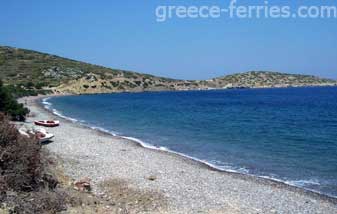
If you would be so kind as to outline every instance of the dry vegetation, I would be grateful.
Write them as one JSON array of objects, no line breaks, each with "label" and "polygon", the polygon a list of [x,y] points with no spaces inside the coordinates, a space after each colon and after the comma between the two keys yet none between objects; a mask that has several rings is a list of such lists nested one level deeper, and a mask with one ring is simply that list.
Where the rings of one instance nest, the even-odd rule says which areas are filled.
[{"label": "dry vegetation", "polygon": [[65,209],[64,197],[64,193],[60,191],[57,191],[57,185],[58,183],[54,176],[46,169],[47,162],[44,158],[41,152],[41,145],[33,137],[29,138],[20,135],[14,125],[10,124],[9,120],[2,114],[0,116],[0,189],[1,193],[0,197],[1,201],[1,208],[8,211],[10,213],[55,213],[64,209]]},{"label": "dry vegetation", "polygon": [[130,187],[126,181],[119,179],[112,179],[106,181],[101,184],[101,187],[105,192],[104,198],[111,203],[108,205],[117,213],[150,213],[148,212],[155,213],[163,213],[167,208],[167,201],[165,197],[161,193],[153,191],[143,191]]}]

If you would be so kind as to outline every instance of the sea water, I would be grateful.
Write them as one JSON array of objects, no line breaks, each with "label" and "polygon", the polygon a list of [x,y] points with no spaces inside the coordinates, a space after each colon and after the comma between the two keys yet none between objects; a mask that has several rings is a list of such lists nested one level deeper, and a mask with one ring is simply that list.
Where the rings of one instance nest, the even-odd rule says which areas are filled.
[{"label": "sea water", "polygon": [[310,88],[253,89],[172,92],[125,93],[115,94],[73,96],[56,97],[44,100],[44,104],[55,113],[96,129],[133,139],[144,146],[171,151],[192,157],[222,170],[233,171],[277,180],[332,196],[337,197],[337,87],[312,87]]}]

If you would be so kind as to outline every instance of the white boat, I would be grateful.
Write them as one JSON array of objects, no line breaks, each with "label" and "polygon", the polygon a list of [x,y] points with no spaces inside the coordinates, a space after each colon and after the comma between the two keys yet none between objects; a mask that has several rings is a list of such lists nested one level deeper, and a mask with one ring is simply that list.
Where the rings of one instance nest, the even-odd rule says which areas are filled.
[{"label": "white boat", "polygon": [[39,128],[37,129],[36,129],[33,131],[35,135],[41,144],[42,143],[46,142],[52,139],[53,137],[54,139],[54,135],[48,132],[44,129],[43,128]]},{"label": "white boat", "polygon": [[55,137],[54,136],[54,135],[48,132],[44,129],[43,128],[39,128],[28,130],[25,128],[20,128],[19,131],[20,134],[26,137],[31,138],[29,137],[34,136],[38,139],[39,143],[43,143],[48,141]]},{"label": "white boat", "polygon": [[30,136],[27,132],[27,131],[23,129],[19,129],[18,132],[19,130],[20,135],[25,136],[25,137],[30,138]]}]

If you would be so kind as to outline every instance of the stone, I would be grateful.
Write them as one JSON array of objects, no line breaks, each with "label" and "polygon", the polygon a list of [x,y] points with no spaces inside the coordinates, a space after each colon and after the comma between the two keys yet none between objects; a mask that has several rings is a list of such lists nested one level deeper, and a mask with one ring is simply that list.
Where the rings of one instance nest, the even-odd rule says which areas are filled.
[{"label": "stone", "polygon": [[153,175],[152,175],[148,177],[148,180],[153,181],[157,179],[157,177]]},{"label": "stone", "polygon": [[82,192],[90,192],[91,190],[91,183],[90,185],[91,179],[87,178],[84,178],[75,182],[74,183],[74,189]]}]

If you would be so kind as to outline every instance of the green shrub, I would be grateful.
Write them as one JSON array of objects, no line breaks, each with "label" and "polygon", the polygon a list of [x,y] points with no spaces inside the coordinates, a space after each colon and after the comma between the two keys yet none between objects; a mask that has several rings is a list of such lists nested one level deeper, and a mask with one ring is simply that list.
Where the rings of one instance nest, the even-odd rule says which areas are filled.
[{"label": "green shrub", "polygon": [[39,90],[46,86],[46,83],[42,82],[37,83],[35,84],[35,88]]},{"label": "green shrub", "polygon": [[119,86],[120,82],[119,81],[113,82],[115,81],[110,81],[110,84],[114,87],[115,87]]},{"label": "green shrub", "polygon": [[34,87],[34,83],[30,81],[31,82],[27,82],[25,86],[29,89],[33,89]]},{"label": "green shrub", "polygon": [[13,95],[14,94],[11,94],[9,90],[4,87],[3,86],[1,79],[0,81],[0,112],[3,112],[7,114],[11,117],[12,120],[20,121],[24,121],[25,120],[25,116],[29,113],[29,110],[22,105],[24,104],[19,104]]},{"label": "green shrub", "polygon": [[4,57],[1,53],[0,56],[0,66],[4,64],[5,62],[5,55]]},{"label": "green shrub", "polygon": [[9,85],[4,87],[7,92],[11,94],[14,98],[18,98],[28,96],[37,96],[39,94],[44,94],[43,90],[29,90],[22,87],[24,86],[20,85],[15,86],[13,85]]}]

